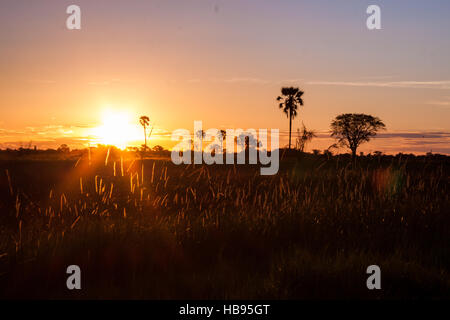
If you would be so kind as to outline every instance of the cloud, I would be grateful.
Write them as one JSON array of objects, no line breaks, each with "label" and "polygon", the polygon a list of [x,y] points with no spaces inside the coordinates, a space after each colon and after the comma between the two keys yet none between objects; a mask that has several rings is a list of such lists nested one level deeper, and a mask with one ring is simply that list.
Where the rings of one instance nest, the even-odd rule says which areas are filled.
[{"label": "cloud", "polygon": [[[440,131],[419,131],[415,132],[381,132],[369,142],[361,145],[360,150],[367,153],[377,150],[391,154],[396,154],[400,152],[407,153],[414,153],[419,154],[431,151],[438,153],[450,155],[450,132]],[[330,137],[330,133],[324,130],[316,132],[317,137],[313,139],[307,150],[318,149],[322,150],[327,148],[336,141]],[[280,145],[282,145],[285,141],[287,145],[288,131],[283,130],[280,135],[281,140]],[[346,148],[341,148],[337,151],[346,153],[348,151]],[[294,142],[297,133],[293,133]]]},{"label": "cloud", "polygon": [[315,85],[338,86],[366,87],[398,88],[405,88],[428,89],[433,89],[450,90],[450,80],[444,80],[442,81],[383,81],[385,82],[377,81],[327,81],[310,81],[306,83],[309,85]]},{"label": "cloud", "polygon": [[266,84],[270,83],[270,81],[258,78],[246,77],[238,77],[234,78],[223,80],[223,82],[232,83],[245,83],[262,84]]},{"label": "cloud", "polygon": [[187,82],[192,84],[197,83],[203,82],[203,81],[215,83],[241,84],[262,85],[266,85],[270,84],[275,85],[293,85],[297,83],[303,83],[304,79],[299,78],[295,78],[280,80],[271,80],[260,78],[255,77],[251,77],[241,76],[243,77],[223,78],[216,78],[201,80],[203,79],[196,78],[188,79]]},{"label": "cloud", "polygon": [[369,80],[373,80],[378,79],[376,80],[385,79],[390,79],[395,77],[391,75],[385,75],[383,76],[372,76],[360,77],[360,79]]},{"label": "cloud", "polygon": [[450,106],[450,101],[431,101],[426,104],[428,104],[432,105],[445,106]]},{"label": "cloud", "polygon": [[[253,84],[257,85],[276,84],[281,85],[289,83],[289,84],[302,83],[309,85],[334,86],[368,87],[389,88],[403,88],[426,89],[450,90],[450,80],[430,81],[306,81],[300,78],[296,78],[280,80],[270,80],[254,77],[236,77],[225,79],[209,79],[208,82],[217,82],[235,84]],[[360,78],[363,79],[385,79],[392,78],[392,76],[380,76],[378,77],[372,77]],[[186,81],[190,83],[197,83],[201,82],[201,79],[195,78]]]},{"label": "cloud", "polygon": [[34,140],[30,141],[28,140],[24,141],[18,140],[13,140],[4,142],[0,142],[0,149],[8,149],[6,148],[14,149],[22,147],[27,148],[32,148],[35,146],[39,149],[54,149],[58,148],[61,144],[66,144],[73,148],[83,149],[83,148],[87,147],[87,143],[86,138],[82,137],[73,137],[69,138],[58,138],[50,139]]},{"label": "cloud", "polygon": [[297,79],[288,79],[280,81],[277,82],[279,83],[295,83],[302,82],[305,80],[300,78],[299,78]]},{"label": "cloud", "polygon": [[[450,139],[450,132],[446,132],[440,131],[442,132],[428,131],[418,132],[381,132],[376,135],[375,139],[390,139],[394,138],[411,139]],[[327,131],[321,131],[316,133],[318,137],[329,137],[330,133]],[[288,134],[288,130],[284,133]],[[279,132],[282,133],[284,132]]]},{"label": "cloud", "polygon": [[53,140],[57,138],[65,138],[76,139],[76,136],[80,135],[80,126],[58,125],[45,125],[47,126],[27,127],[22,130],[4,129],[0,129],[0,143],[12,143],[27,141],[49,141]]},{"label": "cloud", "polygon": [[432,105],[439,106],[445,109],[449,109],[450,107],[450,97],[445,97],[444,100],[435,100],[427,102],[428,105]]}]

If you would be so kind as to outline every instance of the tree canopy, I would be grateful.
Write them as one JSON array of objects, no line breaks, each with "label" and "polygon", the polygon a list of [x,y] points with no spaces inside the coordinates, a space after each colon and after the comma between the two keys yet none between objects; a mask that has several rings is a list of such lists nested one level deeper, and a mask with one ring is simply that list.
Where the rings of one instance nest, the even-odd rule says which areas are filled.
[{"label": "tree canopy", "polygon": [[378,117],[374,117],[370,115],[363,114],[346,113],[337,116],[331,123],[331,136],[337,139],[340,145],[348,147],[352,152],[352,156],[355,157],[357,148],[363,143],[368,141],[377,134],[378,130],[385,129],[385,125]]}]

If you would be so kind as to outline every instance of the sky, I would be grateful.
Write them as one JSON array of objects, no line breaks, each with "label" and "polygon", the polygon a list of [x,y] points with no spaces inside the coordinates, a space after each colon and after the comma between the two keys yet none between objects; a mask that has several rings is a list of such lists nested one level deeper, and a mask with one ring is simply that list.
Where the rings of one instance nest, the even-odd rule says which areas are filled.
[{"label": "sky", "polygon": [[[119,129],[114,133],[127,131],[129,143],[141,144],[138,117],[148,115],[154,128],[149,147],[159,144],[169,148],[176,142],[170,142],[170,132],[179,128],[193,129],[193,120],[202,120],[204,128],[281,129],[281,146],[287,143],[288,118],[278,109],[276,99],[282,86],[296,86],[304,90],[304,104],[294,122],[294,131],[303,124],[317,132],[318,136],[308,148],[323,150],[333,143],[328,134],[330,122],[339,113],[366,113],[382,118],[388,130],[360,149],[365,152],[382,151],[388,153],[450,153],[450,0],[370,0],[128,0],[38,0],[1,0],[0,5],[0,148],[35,145],[39,148],[55,148],[64,142],[74,149],[105,141],[95,135],[99,132],[111,132],[115,121],[108,123],[108,119],[126,119],[128,126]],[[66,25],[66,7],[76,3],[81,9],[81,30],[67,30]],[[366,26],[367,8],[371,3],[381,7],[381,30],[368,30]]]}]

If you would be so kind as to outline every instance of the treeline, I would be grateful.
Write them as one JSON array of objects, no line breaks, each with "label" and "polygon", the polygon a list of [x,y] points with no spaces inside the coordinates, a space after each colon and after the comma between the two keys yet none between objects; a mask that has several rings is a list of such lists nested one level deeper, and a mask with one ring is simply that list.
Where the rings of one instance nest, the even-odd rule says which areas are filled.
[{"label": "treeline", "polygon": [[[63,145],[56,149],[48,149],[26,148],[21,147],[17,149],[0,149],[0,160],[77,160],[84,157],[102,157],[109,153],[109,156],[114,158],[121,157],[128,159],[161,157],[170,159],[172,152],[158,145],[147,149],[136,147],[129,147],[123,150],[113,146],[102,145],[81,149],[71,149],[65,145]],[[417,155],[410,153],[398,153],[394,155],[387,155],[377,150],[372,153],[365,153],[361,152],[358,157],[359,161],[381,159],[385,160],[392,159],[419,159],[450,160],[450,156],[429,152],[424,155]],[[295,149],[290,149],[286,148],[279,151],[281,160],[286,159],[308,158],[337,159],[351,159],[351,154],[334,154],[328,149],[321,151],[314,148],[310,153]]]},{"label": "treeline", "polygon": [[158,145],[152,148],[148,148],[144,152],[144,148],[133,147],[129,147],[124,150],[122,150],[114,146],[100,145],[94,147],[90,147],[82,149],[75,149],[71,150],[67,145],[62,145],[56,149],[47,148],[49,149],[25,148],[21,147],[17,149],[0,149],[0,160],[77,160],[82,157],[92,157],[92,158],[109,153],[111,155],[122,156],[123,158],[150,157],[156,156],[159,157],[170,157],[170,151],[169,151]]}]

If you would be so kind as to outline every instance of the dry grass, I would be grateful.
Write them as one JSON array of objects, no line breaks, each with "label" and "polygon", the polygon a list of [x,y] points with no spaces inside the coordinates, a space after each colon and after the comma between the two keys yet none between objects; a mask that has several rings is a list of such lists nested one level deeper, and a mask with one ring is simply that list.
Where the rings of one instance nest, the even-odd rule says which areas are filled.
[{"label": "dry grass", "polygon": [[[260,176],[258,168],[249,166],[175,166],[164,160],[125,161],[112,155],[94,160],[41,162],[7,162],[0,164],[5,176],[0,178],[0,240],[0,296],[27,298],[150,298],[158,299],[193,298],[376,298],[449,297],[450,288],[449,185],[449,161],[409,160],[372,160],[353,165],[345,159],[317,157],[285,160],[278,175],[269,177]],[[65,287],[65,268],[71,264],[81,265],[83,290],[70,293]],[[381,265],[383,291],[367,291],[365,268],[371,264]]]}]

